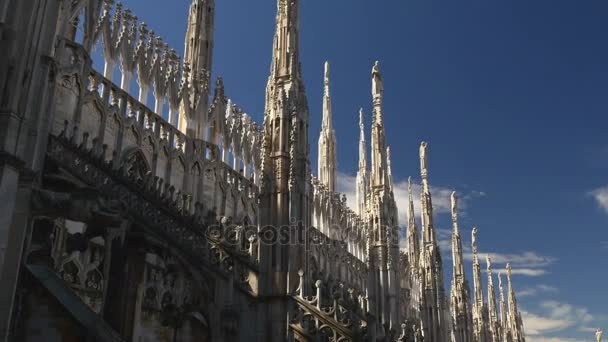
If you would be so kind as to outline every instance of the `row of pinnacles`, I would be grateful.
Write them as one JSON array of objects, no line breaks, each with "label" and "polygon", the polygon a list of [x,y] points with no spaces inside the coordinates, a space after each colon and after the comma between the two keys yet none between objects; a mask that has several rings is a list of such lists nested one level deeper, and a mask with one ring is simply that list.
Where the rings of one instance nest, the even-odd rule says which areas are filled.
[{"label": "row of pinnacles", "polygon": [[[336,139],[332,121],[328,63],[325,67],[322,131],[319,140],[318,179],[310,174],[308,153],[308,113],[299,63],[298,0],[279,0],[271,76],[269,82],[264,126],[259,125],[227,98],[221,78],[217,80],[211,96],[211,69],[215,7],[213,0],[193,0],[190,8],[184,60],[122,5],[111,0],[62,1],[56,59],[58,75],[47,158],[89,186],[95,186],[119,198],[126,206],[144,203],[130,209],[138,224],[155,228],[205,268],[214,269],[217,298],[201,310],[222,317],[212,335],[226,341],[244,340],[255,335],[258,341],[341,341],[524,342],[523,327],[512,284],[509,265],[507,302],[500,282],[500,304],[497,308],[489,261],[488,301],[484,303],[474,230],[473,241],[474,300],[471,304],[457,222],[456,199],[453,195],[453,245],[454,276],[450,297],[445,293],[442,257],[433,221],[433,208],[428,177],[428,145],[423,142],[420,149],[420,169],[422,181],[420,235],[416,223],[411,186],[409,192],[406,252],[400,250],[400,232],[391,166],[390,148],[386,144],[383,107],[383,82],[378,63],[372,67],[372,114],[369,170],[362,110],[360,114],[360,137],[355,209],[348,207],[345,196],[337,193]],[[263,222],[283,222],[296,217],[307,225],[301,246],[263,246],[259,230]],[[101,49],[104,61],[104,73],[94,70],[91,56],[95,48]],[[264,328],[249,326],[244,317],[260,320]],[[149,283],[161,283],[156,272],[148,272]],[[152,291],[147,301],[159,307],[159,297]],[[120,86],[113,82],[119,70]],[[104,306],[103,300],[98,298],[95,305]],[[102,258],[101,247],[95,257]]]},{"label": "row of pinnacles", "polygon": [[499,286],[499,306],[497,306],[496,290],[494,284],[494,278],[490,256],[486,254],[487,278],[487,303],[484,298],[481,280],[481,268],[478,256],[477,236],[478,228],[473,228],[472,233],[473,275],[473,303],[470,302],[470,289],[465,276],[463,252],[458,223],[458,215],[457,211],[458,203],[455,191],[451,196],[453,229],[452,234],[452,244],[453,278],[451,282],[451,292],[452,342],[479,341],[493,342],[502,341],[525,341],[522,318],[518,307],[514,290],[512,286],[510,263],[506,265],[508,285],[507,293],[509,302],[505,302],[505,298],[501,272],[498,274]]}]

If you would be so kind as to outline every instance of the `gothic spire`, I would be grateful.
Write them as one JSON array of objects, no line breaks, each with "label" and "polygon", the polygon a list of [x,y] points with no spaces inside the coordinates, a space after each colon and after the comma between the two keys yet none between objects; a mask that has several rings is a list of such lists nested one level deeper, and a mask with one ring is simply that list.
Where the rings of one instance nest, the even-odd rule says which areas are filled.
[{"label": "gothic spire", "polygon": [[508,298],[509,312],[509,316],[510,316],[514,317],[517,311],[517,304],[516,302],[514,290],[512,286],[512,270],[511,265],[507,262],[506,269],[507,274],[508,290]]},{"label": "gothic spire", "polygon": [[202,100],[196,104],[196,111],[190,111],[186,108],[181,108],[179,121],[180,127],[187,135],[202,139],[206,138],[207,132],[206,115],[207,113],[214,42],[214,32],[215,0],[192,0],[189,11],[188,24],[185,40],[185,47],[184,64],[189,66],[191,71],[186,81],[190,83],[196,92],[189,94],[187,100],[193,103],[199,99]]},{"label": "gothic spire", "polygon": [[372,69],[372,86],[373,108],[373,115],[371,141],[371,161],[372,165],[371,176],[371,182],[372,188],[379,188],[387,186],[387,172],[386,157],[385,136],[385,132],[383,124],[382,100],[383,88],[383,84],[377,60]]},{"label": "gothic spire", "polygon": [[374,115],[373,119],[376,124],[382,125],[383,123],[382,100],[383,96],[383,82],[381,74],[379,68],[379,63],[380,62],[376,61],[372,69],[372,92],[374,111]]},{"label": "gothic spire", "polygon": [[[309,227],[311,219],[307,189],[309,184],[310,170],[308,133],[309,121],[308,107],[299,64],[299,33],[298,22],[299,0],[277,0],[277,13],[270,75],[267,83],[264,122],[264,130],[259,201],[259,226],[272,228],[292,226],[296,223],[304,227]],[[260,271],[263,275],[259,291],[264,295],[278,296],[276,300],[283,300],[285,294],[293,290],[299,280],[298,271],[304,268],[303,256],[304,252],[302,244],[274,246],[260,246]],[[285,340],[278,330],[287,323],[277,322],[277,328],[273,327],[264,340],[272,341]]]},{"label": "gothic spire", "polygon": [[461,278],[463,282],[465,275],[464,268],[464,263],[461,240],[459,232],[458,221],[458,215],[457,211],[458,207],[458,199],[457,195],[454,190],[451,195],[451,209],[453,230],[452,235],[453,273],[454,279]]},{"label": "gothic spire", "polygon": [[276,27],[273,45],[274,46],[271,73],[271,77],[278,79],[288,78],[289,79],[300,79],[299,42],[299,0],[277,0],[277,10]]},{"label": "gothic spire", "polygon": [[411,181],[411,177],[408,177],[408,198],[409,202],[408,211],[407,239],[408,243],[408,258],[413,266],[416,267],[418,266],[418,259],[420,254],[419,247],[418,229],[415,218],[413,197]]},{"label": "gothic spire", "polygon": [[474,298],[473,312],[474,332],[474,337],[477,342],[488,342],[487,310],[484,303],[484,302],[481,278],[481,271],[478,257],[477,238],[477,228],[473,228],[472,235],[473,268]]},{"label": "gothic spire", "polygon": [[428,244],[435,244],[435,233],[433,225],[432,202],[429,184],[428,183],[428,145],[426,142],[422,142],[420,146],[420,169],[422,181],[421,206],[423,243]]},{"label": "gothic spire", "polygon": [[501,334],[501,338],[505,341],[507,341],[508,325],[508,316],[506,304],[505,299],[503,283],[502,278],[502,273],[499,273],[498,276],[499,283],[500,301],[499,306],[500,304],[500,321],[502,330]]},{"label": "gothic spire", "polygon": [[512,269],[509,263],[506,266],[508,286],[508,307],[509,315],[508,319],[511,337],[514,342],[521,342],[525,341],[523,330],[523,326],[521,320],[521,316],[518,307],[514,289],[512,285]]},{"label": "gothic spire", "polygon": [[359,113],[359,125],[360,129],[359,150],[359,170],[367,170],[366,149],[367,149],[365,136],[364,125],[364,113],[362,108],[360,108]]},{"label": "gothic spire", "polygon": [[476,308],[481,308],[483,304],[483,294],[481,286],[481,274],[480,265],[478,257],[477,236],[477,228],[473,228],[472,233],[472,242],[473,264],[473,269],[474,275],[473,279],[474,283],[474,298]]},{"label": "gothic spire", "polygon": [[330,91],[330,78],[329,80],[330,74],[329,63],[327,60],[324,64],[324,85],[323,106],[322,127],[323,131],[333,131],[332,118],[331,102]]},{"label": "gothic spire", "polygon": [[451,292],[452,302],[452,317],[455,325],[453,329],[455,336],[454,342],[470,342],[472,338],[471,335],[471,323],[472,319],[471,312],[471,307],[468,286],[466,282],[462,246],[458,223],[458,198],[455,190],[451,195],[451,209],[453,230],[452,233],[452,249],[453,271],[453,276]]},{"label": "gothic spire", "polygon": [[367,170],[366,149],[367,149],[365,137],[364,126],[364,115],[362,107],[359,112],[360,139],[359,142],[359,168],[357,172],[356,184],[356,195],[358,214],[363,217],[365,214],[367,206],[367,199],[369,184]]},{"label": "gothic spire", "polygon": [[488,302],[489,320],[491,337],[493,342],[498,342],[501,340],[500,333],[500,327],[498,321],[498,316],[496,302],[496,296],[493,281],[492,264],[490,256],[486,255],[487,270],[488,278]]},{"label": "gothic spire", "polygon": [[331,102],[329,86],[329,63],[325,61],[324,70],[324,91],[323,102],[322,125],[318,146],[318,169],[319,181],[326,186],[330,192],[335,192],[337,162],[336,159],[336,141],[335,132],[333,128],[332,119]]},{"label": "gothic spire", "polygon": [[192,71],[191,75],[198,77],[202,71],[206,73],[211,71],[213,45],[214,23],[214,0],[192,0],[189,12],[188,25],[185,42],[185,50],[184,61],[190,65]]}]

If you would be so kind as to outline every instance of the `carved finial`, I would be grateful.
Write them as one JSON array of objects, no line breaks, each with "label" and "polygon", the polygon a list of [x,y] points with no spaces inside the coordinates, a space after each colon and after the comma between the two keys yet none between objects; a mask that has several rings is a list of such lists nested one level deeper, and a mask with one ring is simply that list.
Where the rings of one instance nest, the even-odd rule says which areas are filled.
[{"label": "carved finial", "polygon": [[383,83],[381,74],[379,68],[379,63],[380,62],[376,61],[372,69],[372,95],[374,98],[378,98],[382,96],[383,92]]},{"label": "carved finial", "polygon": [[475,257],[476,259],[478,251],[477,248],[477,232],[478,232],[476,227],[474,227],[472,231],[472,250]]},{"label": "carved finial", "polygon": [[326,92],[328,90],[329,82],[330,71],[329,62],[327,61],[325,61],[324,66],[324,84],[326,88]]},{"label": "carved finial", "polygon": [[458,226],[457,227],[458,212],[457,214],[458,199],[457,194],[454,190],[451,194],[451,209],[452,219],[454,230],[457,230]]},{"label": "carved finial", "polygon": [[364,127],[364,113],[363,108],[360,108],[359,111],[359,123],[360,129],[363,133]]},{"label": "carved finial", "polygon": [[506,268],[508,282],[511,283],[512,268],[511,267],[510,263],[507,263]]},{"label": "carved finial", "polygon": [[491,257],[490,258],[489,254],[486,254],[486,259],[487,269],[490,274],[492,268],[492,264]]},{"label": "carved finial", "polygon": [[422,175],[423,180],[427,178],[428,174],[428,145],[427,143],[423,141],[420,145],[419,153],[420,157],[420,163],[421,177]]},{"label": "carved finial", "polygon": [[409,202],[413,207],[413,197],[412,188],[411,177],[412,176],[408,177],[408,196]]}]

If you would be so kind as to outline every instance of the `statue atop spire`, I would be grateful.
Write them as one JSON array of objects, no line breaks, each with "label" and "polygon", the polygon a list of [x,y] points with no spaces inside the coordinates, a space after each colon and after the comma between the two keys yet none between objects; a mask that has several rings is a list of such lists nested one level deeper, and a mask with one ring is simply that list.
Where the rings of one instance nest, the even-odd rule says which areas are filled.
[{"label": "statue atop spire", "polygon": [[322,124],[323,130],[327,133],[332,133],[329,131],[333,131],[332,122],[331,98],[330,95],[329,62],[326,61],[324,64],[324,84],[323,107],[323,111]]},{"label": "statue atop spire", "polygon": [[372,69],[372,94],[374,98],[374,99],[378,97],[382,97],[383,91],[383,83],[381,74],[379,68],[379,63],[380,62],[376,61]]},{"label": "statue atop spire", "polygon": [[428,155],[427,157],[428,151],[428,143],[423,141],[420,145],[420,153],[419,151],[420,157],[420,163],[421,175],[424,181],[427,178],[428,174]]},{"label": "statue atop spire", "polygon": [[325,61],[324,66],[324,94],[325,96],[329,96],[329,79],[330,71],[329,62],[327,61]]},{"label": "statue atop spire", "polygon": [[373,106],[373,114],[371,140],[371,188],[386,188],[388,191],[388,175],[386,155],[385,132],[383,124],[383,113],[381,95],[382,83],[377,61],[372,70],[372,84]]},{"label": "statue atop spire", "polygon": [[477,229],[475,226],[472,231],[472,250],[475,260],[477,257],[477,252],[478,254],[477,245]]}]

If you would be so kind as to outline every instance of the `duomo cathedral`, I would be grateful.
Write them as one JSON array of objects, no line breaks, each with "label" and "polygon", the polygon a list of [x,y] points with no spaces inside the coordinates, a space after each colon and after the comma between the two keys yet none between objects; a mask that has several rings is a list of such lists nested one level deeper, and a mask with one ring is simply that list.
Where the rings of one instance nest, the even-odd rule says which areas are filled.
[{"label": "duomo cathedral", "polygon": [[[526,339],[508,264],[505,275],[493,272],[490,258],[478,255],[477,229],[472,232],[473,269],[466,269],[458,221],[458,196],[451,194],[452,236],[451,259],[439,247],[432,206],[430,148],[426,142],[420,144],[421,212],[415,212],[411,183],[408,203],[395,203],[390,149],[385,138],[382,73],[378,63],[370,67],[371,113],[359,112],[360,136],[355,208],[348,207],[345,196],[336,192],[336,139],[332,118],[329,64],[325,64],[323,112],[310,114],[303,81],[299,47],[299,0],[277,0],[276,26],[262,122],[256,122],[231,100],[221,78],[211,81],[215,0],[191,0],[183,58],[124,6],[111,0],[0,0],[0,332],[2,341],[53,342],[255,341],[522,342]],[[318,171],[311,170],[309,115],[323,116],[318,143]],[[103,56],[103,71],[94,68],[93,51]],[[451,260],[453,278],[445,280],[443,267]],[[407,211],[408,222],[398,222],[397,207]],[[365,115],[371,117],[371,126],[365,127]]]}]

